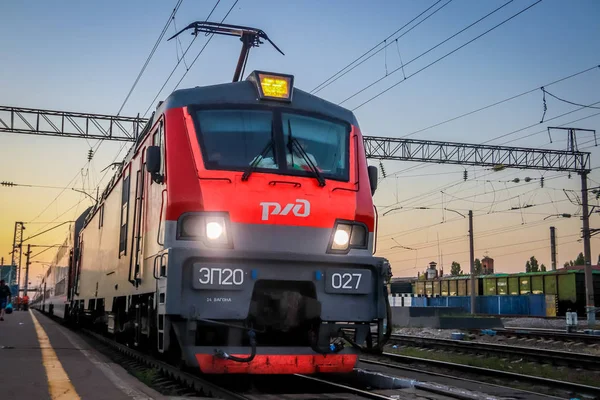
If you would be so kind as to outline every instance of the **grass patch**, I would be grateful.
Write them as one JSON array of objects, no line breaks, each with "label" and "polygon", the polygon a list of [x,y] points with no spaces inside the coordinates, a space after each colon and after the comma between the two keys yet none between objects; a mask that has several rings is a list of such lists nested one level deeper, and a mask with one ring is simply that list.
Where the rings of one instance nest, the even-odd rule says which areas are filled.
[{"label": "grass patch", "polygon": [[139,371],[132,371],[132,373],[135,377],[146,385],[150,387],[151,387],[153,383],[159,376],[159,372],[155,369],[147,369],[149,370]]},{"label": "grass patch", "polygon": [[500,358],[487,356],[480,358],[475,355],[430,351],[409,347],[388,350],[391,352],[407,356],[436,360],[467,365],[471,366],[504,371],[524,375],[528,375],[583,384],[596,387],[600,387],[598,380],[598,372],[584,370],[578,371],[568,367],[561,368],[548,364],[531,363],[525,360],[517,361],[505,360]]}]

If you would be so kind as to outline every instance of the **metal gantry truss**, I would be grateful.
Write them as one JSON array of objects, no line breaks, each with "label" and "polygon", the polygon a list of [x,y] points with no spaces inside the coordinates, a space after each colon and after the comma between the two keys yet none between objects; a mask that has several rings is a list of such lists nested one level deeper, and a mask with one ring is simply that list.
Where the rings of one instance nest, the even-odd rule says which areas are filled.
[{"label": "metal gantry truss", "polygon": [[127,117],[110,115],[70,112],[6,106],[0,106],[0,132],[28,134],[51,136],[126,141],[135,141],[145,124],[148,120],[137,117]]},{"label": "metal gantry truss", "polygon": [[[411,161],[496,167],[532,169],[581,173],[590,169],[590,153],[567,150],[552,150],[529,148],[449,142],[365,136],[364,141],[367,158],[382,160]],[[0,132],[54,136],[98,139],[135,142],[148,120],[144,118],[24,108],[20,107],[0,106]]]},{"label": "metal gantry truss", "polygon": [[[364,143],[367,158],[373,159],[482,166],[500,169],[509,168],[530,169],[579,173],[582,179],[583,237],[586,262],[586,300],[588,311],[588,321],[591,325],[596,320],[593,313],[594,297],[591,269],[590,236],[597,231],[589,228],[587,176],[590,171],[590,153],[577,151],[574,145],[566,150],[556,150],[436,141],[365,136]],[[64,137],[73,137],[125,141],[136,141],[148,120],[137,117],[128,117],[0,106],[0,132],[18,133]],[[574,132],[582,129],[572,128],[561,128],[569,130],[574,144]]]},{"label": "metal gantry truss", "polygon": [[510,168],[533,169],[551,171],[560,171],[581,173],[590,169],[590,153],[582,152],[529,148],[476,144],[395,138],[373,137],[365,136],[364,141],[367,158],[383,160],[410,161],[418,161],[422,162]]}]

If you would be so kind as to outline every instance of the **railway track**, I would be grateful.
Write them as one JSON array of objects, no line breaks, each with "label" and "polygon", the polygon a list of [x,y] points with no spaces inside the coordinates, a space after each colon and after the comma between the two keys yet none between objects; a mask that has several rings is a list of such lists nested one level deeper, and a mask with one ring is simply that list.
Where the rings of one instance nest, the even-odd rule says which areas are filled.
[{"label": "railway track", "polygon": [[497,335],[507,336],[511,336],[519,338],[527,338],[538,339],[543,338],[551,340],[581,342],[589,344],[600,344],[600,335],[596,335],[581,333],[569,333],[561,331],[539,328],[520,328],[499,328],[494,330]]},{"label": "railway track", "polygon": [[511,357],[549,364],[566,366],[600,371],[600,357],[588,354],[541,349],[532,347],[516,346],[456,340],[436,338],[401,335],[392,335],[389,343],[394,343],[416,347],[433,348],[433,349],[458,351],[466,353],[483,354],[500,357]]},{"label": "railway track", "polygon": [[[474,400],[481,397],[464,390],[429,382],[415,382],[404,379],[404,385],[392,387],[378,386],[370,381],[342,375],[312,376],[298,375],[273,377],[269,376],[237,376],[233,380],[231,376],[212,376],[202,377],[156,359],[151,356],[118,343],[95,332],[84,329],[80,331],[95,343],[94,347],[130,372],[149,386],[163,394],[177,397],[199,396],[232,400],[291,400],[308,399],[315,400],[324,399],[357,400],[366,399],[385,400],[409,398]],[[457,371],[463,371],[468,368],[473,371],[474,367],[433,361],[385,353],[381,356],[392,363],[385,363],[381,360],[361,359],[362,362],[383,365],[397,369],[407,369],[406,364],[412,364],[410,370],[415,371],[412,365],[419,364],[448,368]],[[560,382],[554,385],[549,384],[550,380],[542,380],[546,386],[567,385],[573,394],[589,394],[593,389],[600,399],[600,388],[591,388],[575,384]],[[523,377],[517,374],[511,374],[528,382],[534,379],[538,382],[543,378]],[[476,369],[477,373],[483,376],[484,369]],[[428,375],[435,375],[429,370],[421,370]],[[403,380],[387,375],[388,380]],[[376,375],[367,370],[363,375]],[[499,375],[498,370],[489,373]],[[491,399],[496,397],[486,396]]]},{"label": "railway track", "polygon": [[[95,349],[114,361],[147,385],[164,395],[180,398],[187,397],[204,397],[228,400],[333,400],[360,400],[364,399],[385,400],[409,399],[413,398],[439,400],[471,400],[480,399],[483,394],[432,382],[422,382],[359,369],[355,370],[353,374],[330,374],[318,376],[294,375],[269,376],[251,375],[221,376],[200,376],[159,360],[149,355],[116,342],[96,332],[86,329],[76,329],[87,339],[92,342]],[[69,329],[74,330],[62,321],[43,312],[42,314]],[[486,395],[486,399],[497,399]]]},{"label": "railway track", "polygon": [[[199,376],[158,360],[151,356],[118,343],[93,331],[84,329],[79,330],[94,344],[94,348],[103,353],[146,384],[164,395],[181,397],[196,396],[216,398],[227,400],[318,400],[322,399],[355,400],[368,399],[383,400],[417,398],[442,400],[447,399],[473,400],[482,398],[493,399],[498,398],[469,390],[436,383],[432,371],[422,370],[428,377],[421,381],[397,377],[395,373],[382,375],[372,371],[356,370],[353,376],[342,375],[310,376],[301,375],[279,376],[275,379],[271,376],[250,376],[236,375],[234,380],[231,376]],[[409,369],[395,364],[394,369]],[[398,385],[389,385],[391,381],[402,382]],[[420,363],[431,363],[427,359]],[[360,360],[368,363],[374,360]],[[407,365],[406,358],[401,362]],[[410,370],[415,371],[411,366]]]},{"label": "railway track", "polygon": [[361,363],[384,366],[389,368],[423,372],[429,374],[433,374],[437,371],[443,371],[448,374],[455,376],[459,379],[463,379],[467,376],[473,376],[475,381],[486,382],[482,379],[500,381],[505,385],[515,387],[519,383],[535,389],[535,393],[542,393],[538,389],[546,388],[546,392],[556,396],[581,396],[594,399],[600,399],[600,387],[591,386],[564,381],[544,378],[498,370],[478,367],[423,358],[406,356],[385,352],[378,356],[361,357]]},{"label": "railway track", "polygon": [[[258,376],[254,377],[244,376],[236,376],[235,389],[225,388],[224,385],[232,386],[231,382],[231,376],[226,377],[229,383],[219,383],[222,377],[214,377],[217,382],[210,381],[166,363],[157,360],[150,356],[113,341],[92,331],[84,330],[85,334],[120,354],[119,363],[138,376],[139,372],[153,370],[158,377],[151,384],[159,391],[167,390],[171,393],[176,392],[181,396],[188,395],[211,397],[227,400],[251,400],[292,399],[309,394],[311,399],[330,399],[334,393],[336,399],[357,400],[361,399],[384,400],[390,400],[394,398],[377,393],[311,376],[299,375],[280,377],[283,382],[278,382],[276,387],[271,383],[264,382],[269,378]],[[290,393],[279,393],[281,385]],[[256,378],[254,382],[249,380]]]}]

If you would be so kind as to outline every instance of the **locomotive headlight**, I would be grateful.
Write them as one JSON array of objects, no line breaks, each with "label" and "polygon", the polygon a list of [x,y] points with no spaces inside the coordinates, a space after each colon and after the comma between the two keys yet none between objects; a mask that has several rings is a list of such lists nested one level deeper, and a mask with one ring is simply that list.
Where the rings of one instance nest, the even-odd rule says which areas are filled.
[{"label": "locomotive headlight", "polygon": [[217,222],[211,221],[213,222],[208,222],[206,225],[206,235],[208,239],[213,240],[217,240],[218,238],[222,236],[223,232],[224,232],[223,225]]},{"label": "locomotive headlight", "polygon": [[192,238],[199,237],[202,235],[202,231],[205,224],[204,218],[200,216],[190,215],[182,219],[179,224],[180,226],[180,236]]},{"label": "locomotive headlight", "polygon": [[178,222],[177,239],[190,240],[202,240],[207,246],[227,247],[231,247],[232,244],[229,236],[228,219],[224,213],[189,213],[181,216]]},{"label": "locomotive headlight", "polygon": [[365,225],[361,223],[353,221],[340,221],[342,220],[336,222],[330,241],[328,252],[337,253],[347,253],[351,248],[362,249],[367,249],[367,230]]},{"label": "locomotive headlight", "polygon": [[347,225],[339,225],[336,230],[334,234],[333,243],[333,249],[343,249],[347,248],[349,243],[350,239],[351,226]]}]

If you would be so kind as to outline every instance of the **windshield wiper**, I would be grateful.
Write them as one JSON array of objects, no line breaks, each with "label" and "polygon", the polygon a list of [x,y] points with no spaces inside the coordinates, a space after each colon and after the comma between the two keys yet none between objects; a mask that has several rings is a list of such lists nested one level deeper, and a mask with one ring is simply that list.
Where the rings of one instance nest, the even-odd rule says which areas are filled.
[{"label": "windshield wiper", "polygon": [[274,143],[274,139],[272,137],[267,144],[261,152],[260,155],[253,160],[250,165],[247,169],[242,176],[241,180],[243,181],[247,181],[252,172],[256,169],[261,160],[263,160],[266,155],[270,149],[272,149]]},{"label": "windshield wiper", "polygon": [[300,154],[311,170],[315,175],[320,187],[326,186],[326,182],[322,175],[317,168],[310,159],[308,155],[302,147],[296,138],[292,136],[291,122],[288,118],[288,147],[290,151],[293,163],[293,147],[295,144],[297,152]]}]

